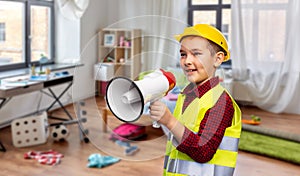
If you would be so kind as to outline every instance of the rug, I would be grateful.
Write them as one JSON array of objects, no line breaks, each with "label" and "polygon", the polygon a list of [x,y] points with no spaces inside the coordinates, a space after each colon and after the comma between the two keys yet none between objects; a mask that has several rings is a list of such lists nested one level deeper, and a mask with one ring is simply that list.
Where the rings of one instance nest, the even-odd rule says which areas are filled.
[{"label": "rug", "polygon": [[243,124],[242,127],[243,131],[248,131],[269,136],[273,136],[274,137],[288,140],[300,143],[300,136],[299,134],[291,133],[274,129],[268,128],[257,126],[250,125],[246,124]]},{"label": "rug", "polygon": [[[283,136],[277,137],[271,136],[266,134],[262,134],[255,132],[251,131],[247,131],[243,128],[239,144],[239,148],[240,150],[249,152],[266,156],[289,162],[300,165],[300,143],[292,140],[283,139]],[[268,130],[264,130],[262,131],[266,131]]]}]

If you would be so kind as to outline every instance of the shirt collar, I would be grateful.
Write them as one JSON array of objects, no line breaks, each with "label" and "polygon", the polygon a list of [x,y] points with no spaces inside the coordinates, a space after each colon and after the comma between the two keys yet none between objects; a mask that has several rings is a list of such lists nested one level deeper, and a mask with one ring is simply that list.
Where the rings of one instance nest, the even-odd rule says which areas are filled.
[{"label": "shirt collar", "polygon": [[208,91],[212,88],[216,86],[218,83],[219,85],[219,77],[214,77],[212,78],[204,83],[204,84],[197,86],[193,83],[191,83],[185,88],[184,89],[182,92],[182,94],[189,95],[195,95],[199,98],[201,97]]}]

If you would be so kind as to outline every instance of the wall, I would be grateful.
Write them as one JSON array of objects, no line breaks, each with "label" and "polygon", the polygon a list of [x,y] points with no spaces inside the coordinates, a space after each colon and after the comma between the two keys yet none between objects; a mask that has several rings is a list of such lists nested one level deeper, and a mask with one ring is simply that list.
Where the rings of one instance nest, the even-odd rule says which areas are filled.
[{"label": "wall", "polygon": [[[79,86],[74,87],[74,94],[73,96],[77,98],[78,96],[85,97],[94,95],[95,89],[95,81],[93,72],[94,65],[97,61],[97,57],[98,53],[97,44],[98,40],[97,35],[97,31],[101,28],[106,27],[107,21],[107,10],[108,12],[107,3],[109,1],[103,0],[90,0],[89,6],[87,10],[82,17],[80,21],[80,52],[81,50],[80,56],[81,62],[84,66],[77,69],[75,73],[77,77],[75,84]],[[74,95],[78,93],[82,95]]]}]

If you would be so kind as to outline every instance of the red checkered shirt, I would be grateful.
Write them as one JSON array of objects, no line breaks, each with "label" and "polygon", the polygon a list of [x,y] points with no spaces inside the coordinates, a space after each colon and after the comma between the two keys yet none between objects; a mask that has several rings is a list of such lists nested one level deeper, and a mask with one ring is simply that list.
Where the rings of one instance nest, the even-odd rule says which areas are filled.
[{"label": "red checkered shirt", "polygon": [[[210,161],[213,157],[221,142],[225,132],[225,129],[231,125],[234,112],[234,109],[232,101],[229,95],[225,92],[223,92],[216,104],[210,109],[206,112],[204,117],[200,124],[199,131],[196,135],[186,127],[184,133],[181,144],[177,145],[177,149],[182,152],[185,153],[198,163],[204,163]],[[201,98],[204,94],[212,88],[219,84],[219,80],[218,77],[215,77],[201,85],[197,87],[191,84],[186,87],[182,93],[186,95],[186,97],[183,106],[182,112],[184,112],[189,104],[195,99],[195,97]],[[198,112],[194,113],[198,115]]]}]

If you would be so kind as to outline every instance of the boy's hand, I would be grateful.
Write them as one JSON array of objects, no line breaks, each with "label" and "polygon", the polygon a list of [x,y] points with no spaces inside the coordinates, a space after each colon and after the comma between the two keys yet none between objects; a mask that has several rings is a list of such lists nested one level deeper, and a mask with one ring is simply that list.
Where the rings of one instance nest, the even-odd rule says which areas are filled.
[{"label": "boy's hand", "polygon": [[159,101],[156,101],[150,104],[150,117],[155,121],[157,121],[163,125],[168,128],[178,141],[181,141],[184,133],[185,128],[172,114],[165,104]]},{"label": "boy's hand", "polygon": [[165,125],[166,125],[166,124],[171,116],[173,115],[171,113],[165,104],[160,101],[155,101],[150,104],[150,116],[153,120],[158,121],[162,124]]}]

